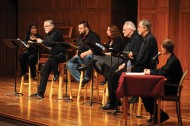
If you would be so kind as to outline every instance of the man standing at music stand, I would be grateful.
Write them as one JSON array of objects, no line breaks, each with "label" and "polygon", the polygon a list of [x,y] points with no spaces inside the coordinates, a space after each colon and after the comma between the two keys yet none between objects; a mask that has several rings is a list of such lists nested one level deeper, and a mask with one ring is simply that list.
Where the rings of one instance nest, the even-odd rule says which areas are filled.
[{"label": "man standing at music stand", "polygon": [[92,61],[92,53],[96,54],[101,50],[97,48],[94,48],[95,43],[100,43],[100,39],[98,35],[92,31],[90,29],[89,25],[87,21],[81,21],[78,26],[79,36],[77,41],[78,43],[79,48],[76,52],[76,54],[72,59],[68,61],[67,66],[67,68],[70,72],[73,77],[78,81],[80,81],[80,73],[78,69],[87,69],[83,80],[82,82],[83,86],[87,83],[89,82],[91,75],[92,71],[92,67],[89,67],[87,64]]},{"label": "man standing at music stand", "polygon": [[49,58],[42,67],[41,71],[41,75],[40,84],[38,87],[38,92],[35,94],[31,95],[32,97],[36,97],[40,99],[42,99],[44,98],[44,94],[46,89],[48,78],[52,70],[54,76],[53,80],[55,81],[58,79],[59,75],[58,68],[58,64],[66,61],[66,49],[68,48],[63,45],[65,44],[57,43],[58,42],[64,42],[63,36],[59,30],[55,28],[54,23],[52,20],[47,20],[45,21],[44,22],[44,29],[47,36],[44,40],[38,38],[37,41],[39,43],[43,43],[44,45],[52,48],[50,51],[50,56]]}]

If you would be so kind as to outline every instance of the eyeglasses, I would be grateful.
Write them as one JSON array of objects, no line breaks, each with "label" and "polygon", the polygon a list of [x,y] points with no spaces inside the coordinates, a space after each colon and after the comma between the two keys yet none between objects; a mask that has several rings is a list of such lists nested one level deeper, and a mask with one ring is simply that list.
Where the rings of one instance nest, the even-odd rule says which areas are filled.
[{"label": "eyeglasses", "polygon": [[132,30],[129,28],[124,28],[123,31]]},{"label": "eyeglasses", "polygon": [[138,26],[138,28],[145,28],[145,26]]},{"label": "eyeglasses", "polygon": [[46,28],[50,26],[51,25],[45,25],[47,26],[43,26],[43,28]]}]

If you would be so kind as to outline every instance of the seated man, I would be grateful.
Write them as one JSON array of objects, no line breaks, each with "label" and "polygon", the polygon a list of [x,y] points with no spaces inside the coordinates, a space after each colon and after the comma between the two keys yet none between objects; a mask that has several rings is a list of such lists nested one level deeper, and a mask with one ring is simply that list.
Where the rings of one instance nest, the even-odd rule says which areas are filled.
[{"label": "seated man", "polygon": [[[96,44],[96,43],[100,43],[100,39],[98,35],[92,31],[90,29],[89,25],[87,21],[83,21],[79,23],[78,28],[79,33],[78,42],[79,49],[76,51],[76,55],[70,60],[69,60],[67,64],[67,68],[70,72],[73,77],[78,81],[80,81],[80,71],[76,68],[85,65],[83,64],[88,64],[92,59],[92,53],[98,54],[96,53],[98,53],[100,49],[96,48],[94,48]],[[91,76],[92,68],[93,67],[88,67],[85,74],[84,78],[82,82],[83,86],[88,82],[89,82]]]},{"label": "seated man", "polygon": [[[127,60],[123,60],[123,64],[122,64],[112,71],[108,72],[107,73],[106,75],[108,80],[108,84],[109,98],[108,97],[109,102],[104,106],[101,108],[105,110],[116,109],[114,108],[118,105],[118,101],[116,97],[116,91],[119,78],[122,72],[127,72],[127,64],[128,60],[131,60],[133,65],[136,67],[140,66],[136,63],[142,63],[143,61],[143,64],[141,64],[142,67],[145,66],[151,67],[147,65],[151,64],[150,61],[153,56],[156,55],[157,51],[157,44],[155,39],[151,33],[150,32],[150,22],[146,20],[142,20],[140,23],[144,22],[143,23],[144,27],[143,32],[137,31],[140,32],[140,36],[136,31],[136,28],[134,24],[131,22],[129,22],[129,21],[124,24],[123,29],[124,36],[128,37],[129,39],[129,43],[124,49],[125,51],[129,51],[131,52],[127,55],[129,56],[125,58]],[[140,50],[142,55],[140,55],[139,56]],[[141,46],[143,44],[146,46]],[[144,41],[143,43],[143,39],[144,37]],[[141,51],[144,50],[143,52]],[[150,40],[151,38],[151,42]]]},{"label": "seated man", "polygon": [[[159,69],[144,69],[144,73],[147,74],[156,75],[160,75],[164,76],[167,80],[165,81],[164,94],[167,95],[177,95],[177,88],[175,87],[169,86],[166,84],[179,84],[180,81],[183,74],[182,68],[179,60],[175,55],[173,52],[174,47],[174,43],[169,39],[167,39],[162,42],[161,47],[162,54],[166,56],[167,57],[167,61],[166,64]],[[142,97],[142,100],[144,104],[146,111],[150,113],[151,117],[152,117],[154,109],[155,98],[146,98]],[[162,109],[161,111],[161,115],[160,122],[166,121],[169,117],[167,113],[165,113]],[[152,121],[152,118],[148,119],[150,120],[146,120],[149,122]],[[156,121],[155,123],[157,123]]]},{"label": "seated man", "polygon": [[44,29],[47,36],[44,40],[38,38],[37,41],[38,43],[42,43],[47,46],[52,48],[50,51],[50,56],[49,58],[42,67],[41,71],[41,75],[40,84],[38,87],[38,91],[36,94],[30,95],[41,99],[44,98],[44,94],[46,89],[48,79],[51,72],[52,71],[54,75],[54,76],[53,80],[55,81],[58,79],[59,75],[58,68],[58,64],[66,61],[66,49],[68,48],[63,45],[65,44],[57,43],[55,42],[64,42],[63,36],[59,30],[55,28],[54,23],[52,20],[47,20],[45,21],[44,22]]}]

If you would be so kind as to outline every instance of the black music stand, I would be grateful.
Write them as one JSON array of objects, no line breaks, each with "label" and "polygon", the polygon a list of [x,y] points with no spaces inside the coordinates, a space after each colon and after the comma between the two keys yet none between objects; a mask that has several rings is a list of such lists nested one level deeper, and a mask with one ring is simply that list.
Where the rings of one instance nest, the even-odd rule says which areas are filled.
[{"label": "black music stand", "polygon": [[14,48],[15,50],[15,64],[14,77],[15,81],[14,86],[14,95],[18,97],[20,96],[18,95],[24,95],[22,93],[18,93],[16,89],[16,79],[17,67],[17,63],[18,49],[19,47],[23,48],[27,48],[26,44],[23,42],[19,40],[15,39],[3,39],[3,42],[10,48]]},{"label": "black music stand", "polygon": [[[87,47],[91,49],[93,53],[93,50],[98,48],[99,49],[101,50],[97,52],[99,52],[99,55],[103,55],[102,50],[102,49],[95,44],[92,44],[87,42],[83,42],[82,44]],[[93,99],[93,89],[94,83],[93,82],[94,72],[91,73],[91,89],[90,93],[91,91],[90,98],[90,105],[91,107],[93,103],[94,103],[103,104],[99,102],[94,102]],[[92,72],[93,70],[94,66],[93,55],[94,55],[92,52],[92,60],[91,61],[93,64],[92,64],[88,67],[92,67]],[[87,104],[85,103],[84,103],[82,104]]]},{"label": "black music stand", "polygon": [[39,62],[40,54],[40,50],[43,50],[49,52],[51,49],[47,47],[43,44],[41,43],[32,42],[28,42],[26,43],[30,45],[30,46],[35,48],[38,49],[38,64]]}]

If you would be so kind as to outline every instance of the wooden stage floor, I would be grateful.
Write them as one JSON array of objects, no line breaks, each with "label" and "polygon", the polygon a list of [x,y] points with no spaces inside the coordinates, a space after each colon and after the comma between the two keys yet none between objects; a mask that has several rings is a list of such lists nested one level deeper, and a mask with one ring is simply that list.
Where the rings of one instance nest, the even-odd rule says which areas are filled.
[{"label": "wooden stage floor", "polygon": [[[124,120],[122,120],[122,115],[121,113],[115,116],[112,114],[108,114],[109,111],[101,110],[101,104],[94,103],[91,107],[87,98],[86,102],[83,106],[84,101],[82,97],[78,103],[76,100],[77,91],[78,87],[78,83],[74,82],[72,83],[73,89],[72,88],[73,93],[73,97],[74,97],[72,102],[67,102],[63,100],[57,101],[57,87],[54,88],[55,93],[52,98],[49,98],[49,88],[50,84],[48,84],[44,100],[28,99],[27,94],[27,90],[28,88],[25,84],[24,89],[24,95],[20,97],[16,97],[13,95],[6,95],[7,93],[14,92],[14,78],[6,77],[0,77],[0,116],[6,116],[14,119],[23,121],[31,123],[38,125],[64,126],[120,126],[124,126]],[[185,80],[184,87],[182,93],[181,107],[182,113],[183,122],[184,126],[190,126],[190,84],[190,80]],[[177,126],[177,120],[175,108],[175,104],[170,102],[164,102],[162,106],[163,106],[165,111],[170,115],[170,119],[163,123],[164,126]],[[145,126],[147,125],[149,126],[153,125],[146,122],[149,117],[143,108],[142,113],[142,118],[136,118],[135,115],[129,116],[128,126]],[[102,94],[102,86],[98,86],[100,87],[100,100],[98,100],[95,91],[94,94],[94,101],[101,102]],[[17,91],[19,91],[20,82],[20,78],[17,78]],[[35,93],[36,91],[36,86],[34,83],[32,92]],[[65,84],[64,87],[65,89]]]}]

